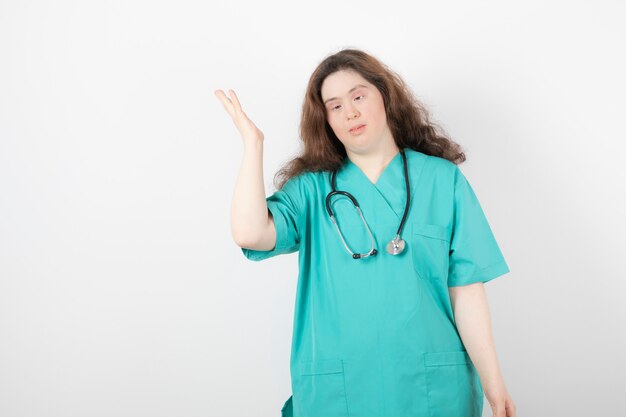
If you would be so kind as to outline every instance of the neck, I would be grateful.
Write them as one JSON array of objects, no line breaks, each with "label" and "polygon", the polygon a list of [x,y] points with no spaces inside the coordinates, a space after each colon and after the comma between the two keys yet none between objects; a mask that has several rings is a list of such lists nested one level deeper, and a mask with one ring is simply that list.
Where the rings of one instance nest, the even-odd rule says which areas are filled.
[{"label": "neck", "polygon": [[368,152],[358,153],[347,150],[347,154],[350,160],[361,169],[374,184],[378,178],[392,159],[397,155],[400,150],[393,140],[385,145],[381,145],[380,149],[373,150]]},{"label": "neck", "polygon": [[384,168],[398,153],[400,150],[394,142],[392,142],[386,146],[382,146],[378,149],[362,152],[356,152],[347,150],[347,155],[352,162],[361,168],[372,169]]}]

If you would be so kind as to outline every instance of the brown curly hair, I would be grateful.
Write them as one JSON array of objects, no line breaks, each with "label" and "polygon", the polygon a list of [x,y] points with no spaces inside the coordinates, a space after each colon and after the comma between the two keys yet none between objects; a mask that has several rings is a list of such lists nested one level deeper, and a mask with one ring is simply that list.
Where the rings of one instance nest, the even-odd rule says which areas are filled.
[{"label": "brown curly hair", "polygon": [[300,138],[304,146],[302,153],[288,162],[275,174],[274,181],[280,190],[287,180],[304,172],[331,171],[340,168],[347,154],[345,149],[326,120],[326,110],[321,97],[321,86],[326,77],[339,70],[354,70],[379,90],[383,98],[388,125],[398,148],[409,148],[426,154],[444,158],[456,164],[464,162],[466,158],[461,146],[446,136],[444,129],[429,120],[429,114],[424,105],[417,100],[401,77],[373,56],[357,49],[344,49],[326,57],[313,72],[308,83],[303,103],[300,126]]}]

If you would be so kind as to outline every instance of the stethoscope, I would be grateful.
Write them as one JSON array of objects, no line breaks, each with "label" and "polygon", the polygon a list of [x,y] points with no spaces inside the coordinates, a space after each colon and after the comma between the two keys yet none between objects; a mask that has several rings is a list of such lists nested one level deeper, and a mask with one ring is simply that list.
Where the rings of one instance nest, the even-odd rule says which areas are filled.
[{"label": "stethoscope", "polygon": [[[353,259],[358,259],[376,255],[378,252],[375,247],[375,243],[373,235],[363,215],[356,198],[346,191],[340,191],[336,190],[336,170],[333,170],[331,177],[332,191],[326,197],[326,208],[346,250],[350,253]],[[359,214],[370,236],[372,246],[369,252],[365,253],[355,253],[350,250],[340,230],[330,205],[330,200],[332,196],[339,194],[343,195],[349,198],[352,202]],[[397,255],[402,253],[406,245],[404,240],[400,236],[407,216],[410,203],[410,188],[408,172],[408,165],[406,156],[403,149],[400,152],[403,160],[406,191],[406,200],[404,213],[395,237],[386,246],[386,250],[390,255]]]}]

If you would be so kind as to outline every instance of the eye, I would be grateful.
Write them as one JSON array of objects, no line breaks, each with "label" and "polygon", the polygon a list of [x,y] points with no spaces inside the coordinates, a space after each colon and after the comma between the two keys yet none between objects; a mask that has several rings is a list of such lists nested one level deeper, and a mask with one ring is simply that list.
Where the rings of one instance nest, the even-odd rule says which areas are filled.
[{"label": "eye", "polygon": [[359,100],[359,101],[364,99],[365,97],[364,95],[360,95],[354,98],[356,99],[353,100]]},{"label": "eye", "polygon": [[341,105],[337,104],[339,105],[336,105],[331,107],[331,111],[334,111],[339,109],[340,107],[341,109]]}]

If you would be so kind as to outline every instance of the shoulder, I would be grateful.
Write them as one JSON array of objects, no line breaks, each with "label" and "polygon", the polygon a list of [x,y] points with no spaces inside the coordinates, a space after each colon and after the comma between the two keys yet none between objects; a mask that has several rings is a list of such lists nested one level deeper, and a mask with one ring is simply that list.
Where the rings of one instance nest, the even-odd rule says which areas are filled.
[{"label": "shoulder", "polygon": [[307,171],[290,178],[286,181],[281,189],[276,192],[287,194],[291,198],[301,204],[305,204],[307,200],[313,198],[317,195],[319,190],[323,187],[324,181],[326,181],[328,177],[328,172],[315,172]]},{"label": "shoulder", "polygon": [[281,189],[283,191],[310,190],[315,187],[315,184],[319,182],[324,176],[327,172],[315,172],[307,171],[299,174],[290,178],[286,181]]},{"label": "shoulder", "polygon": [[454,163],[444,158],[425,154],[411,149],[407,149],[406,152],[410,162],[414,161],[418,163],[414,165],[422,165],[421,170],[422,175],[430,176],[439,180],[450,180],[454,181],[460,172],[459,167]]},{"label": "shoulder", "polygon": [[443,173],[451,174],[455,174],[459,170],[458,166],[454,163],[444,158],[430,155],[426,155],[427,162],[432,169],[435,169]]}]

